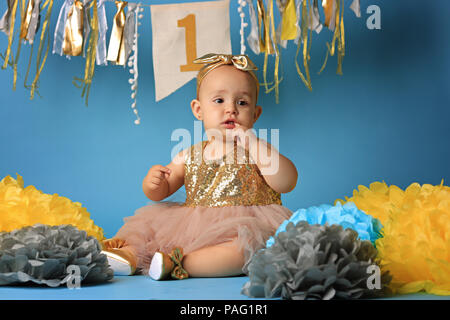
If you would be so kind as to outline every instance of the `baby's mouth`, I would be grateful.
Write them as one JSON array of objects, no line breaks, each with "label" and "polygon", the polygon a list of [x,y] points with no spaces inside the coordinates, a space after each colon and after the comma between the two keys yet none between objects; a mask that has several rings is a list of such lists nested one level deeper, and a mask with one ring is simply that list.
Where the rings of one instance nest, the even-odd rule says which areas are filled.
[{"label": "baby's mouth", "polygon": [[234,120],[230,120],[226,121],[222,123],[226,128],[230,129],[235,128],[236,124]]}]

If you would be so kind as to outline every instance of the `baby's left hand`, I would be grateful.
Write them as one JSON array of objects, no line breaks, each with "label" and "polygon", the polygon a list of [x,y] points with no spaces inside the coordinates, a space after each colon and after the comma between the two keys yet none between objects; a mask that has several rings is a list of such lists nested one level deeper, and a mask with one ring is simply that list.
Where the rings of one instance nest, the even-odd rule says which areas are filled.
[{"label": "baby's left hand", "polygon": [[237,144],[247,150],[251,147],[256,146],[258,138],[255,134],[252,129],[249,129],[237,123],[235,124],[236,126],[232,130],[232,137],[237,140]]}]

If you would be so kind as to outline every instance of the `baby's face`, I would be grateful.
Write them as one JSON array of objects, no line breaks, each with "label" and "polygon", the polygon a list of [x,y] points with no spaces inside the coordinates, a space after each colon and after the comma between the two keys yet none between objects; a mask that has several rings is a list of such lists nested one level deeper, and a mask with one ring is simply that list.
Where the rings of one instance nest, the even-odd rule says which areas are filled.
[{"label": "baby's face", "polygon": [[230,65],[223,65],[209,72],[203,80],[199,89],[198,100],[193,100],[191,104],[192,110],[197,119],[202,120],[206,130],[213,129],[218,129],[225,136],[226,129],[233,129],[237,127],[241,127],[245,130],[253,127],[254,124],[260,115],[262,110],[260,106],[256,106],[256,86],[255,81],[251,75],[244,71],[239,70]]}]

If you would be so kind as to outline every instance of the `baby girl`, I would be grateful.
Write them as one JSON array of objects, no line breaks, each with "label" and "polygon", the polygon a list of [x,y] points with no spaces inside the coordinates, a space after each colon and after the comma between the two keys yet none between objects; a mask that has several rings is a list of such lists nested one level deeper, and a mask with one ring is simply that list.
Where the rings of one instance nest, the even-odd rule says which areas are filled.
[{"label": "baby girl", "polygon": [[[252,129],[262,112],[261,106],[256,105],[259,91],[259,83],[253,71],[256,67],[246,55],[207,54],[193,62],[204,64],[197,77],[197,97],[191,103],[192,114],[203,123],[207,139],[188,148],[176,155],[168,165],[153,165],[143,180],[143,191],[148,198],[157,202],[138,209],[135,215],[124,219],[125,223],[112,239],[103,242],[103,251],[116,274],[129,275],[137,273],[149,274],[155,280],[169,279],[183,279],[189,277],[215,277],[234,276],[248,273],[247,266],[254,253],[265,246],[265,242],[276,230],[280,224],[291,216],[292,212],[281,204],[281,193],[292,192],[297,182],[298,173],[294,164],[269,143],[257,137]],[[184,203],[163,201],[184,185],[186,190],[186,199]]]}]

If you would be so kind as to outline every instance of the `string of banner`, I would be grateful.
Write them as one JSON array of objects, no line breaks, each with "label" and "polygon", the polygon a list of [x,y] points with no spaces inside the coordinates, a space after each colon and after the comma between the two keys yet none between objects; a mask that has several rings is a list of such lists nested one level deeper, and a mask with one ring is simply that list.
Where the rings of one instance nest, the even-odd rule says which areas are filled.
[{"label": "string of banner", "polygon": [[[328,58],[337,52],[337,73],[342,75],[342,62],[345,54],[344,11],[344,0],[324,0],[319,4],[319,0],[237,0],[240,20],[240,54],[246,53],[245,39],[254,54],[264,54],[263,79],[262,84],[267,94],[274,90],[277,104],[279,97],[279,85],[282,80],[280,76],[280,47],[286,48],[288,40],[293,40],[297,46],[295,61],[297,73],[307,88],[312,91],[309,67],[312,30],[319,33],[324,26],[333,32],[332,40],[326,43],[327,47],[326,57],[319,73],[325,68]],[[115,1],[117,10],[113,18],[109,46],[106,45],[106,33],[108,26],[104,4],[115,0],[64,0],[59,14],[54,32],[52,53],[67,57],[80,56],[85,57],[84,77],[74,77],[73,84],[81,90],[87,106],[96,64],[105,66],[109,63],[113,65],[128,66],[132,77],[128,79],[131,89],[132,109],[136,117],[134,123],[138,125],[141,121],[137,107],[138,69],[138,27],[143,16],[144,7],[154,8],[167,5],[152,5],[123,1]],[[7,0],[7,9],[0,21],[0,30],[8,36],[8,44],[5,53],[0,53],[3,60],[2,69],[13,68],[13,91],[16,88],[21,47],[24,43],[30,45],[30,54],[26,73],[24,79],[24,87],[30,90],[30,100],[38,93],[39,79],[45,65],[51,45],[51,34],[49,26],[55,0],[26,0]],[[178,20],[178,26],[186,28],[186,58],[188,65],[196,58],[195,35],[196,29],[192,22],[192,15],[187,15],[186,19]],[[268,81],[268,72],[269,56],[274,56],[274,66],[273,81]],[[359,0],[353,0],[350,7],[357,17],[361,17]],[[37,52],[35,58],[36,68],[34,75],[30,74],[35,43],[37,43]],[[281,16],[279,25],[275,27],[274,10],[274,1]],[[246,39],[244,29],[249,26],[244,11],[247,6],[250,20],[250,31]],[[325,18],[322,23],[318,12],[321,5]],[[226,6],[221,6],[228,10],[229,0],[223,1],[211,1],[211,3],[226,2]],[[297,61],[301,52],[303,67]],[[188,38],[195,43],[188,47]],[[15,54],[12,47],[17,42]],[[187,68],[189,72],[197,71]],[[197,4],[205,5],[205,1]],[[40,27],[40,35],[36,38]],[[216,36],[212,32],[210,37]],[[211,47],[210,52],[216,50]]]}]

